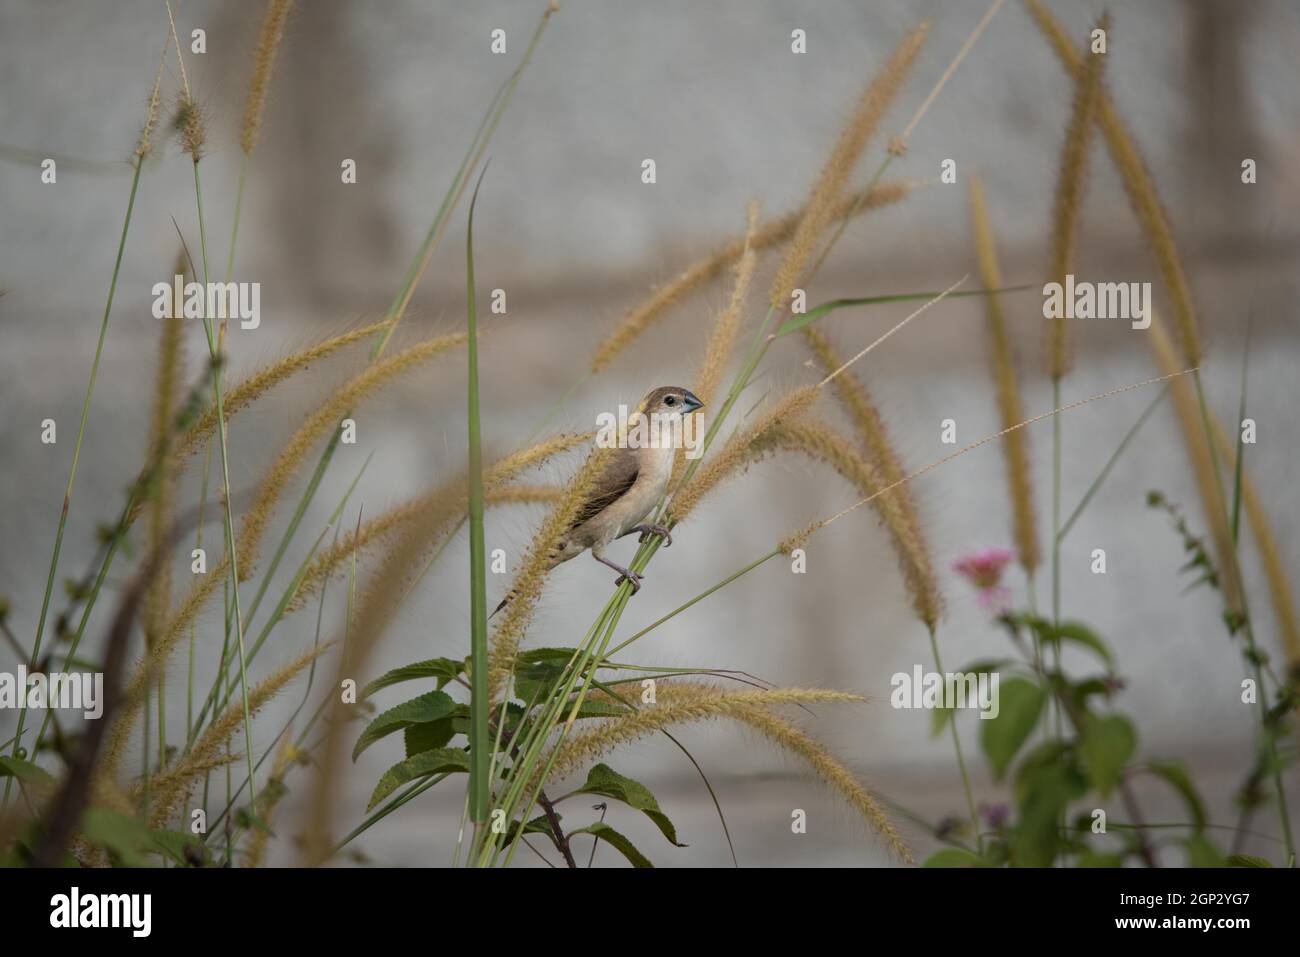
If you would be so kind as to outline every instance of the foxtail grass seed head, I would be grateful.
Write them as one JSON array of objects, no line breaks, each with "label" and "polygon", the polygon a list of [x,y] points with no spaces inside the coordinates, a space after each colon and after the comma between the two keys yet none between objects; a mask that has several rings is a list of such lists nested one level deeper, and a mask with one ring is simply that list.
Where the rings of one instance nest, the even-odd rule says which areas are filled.
[{"label": "foxtail grass seed head", "polygon": [[266,7],[254,57],[249,90],[241,125],[240,142],[242,152],[246,155],[251,154],[256,144],[260,131],[274,64],[283,38],[285,25],[294,0],[269,0]]},{"label": "foxtail grass seed head", "polygon": [[[1113,162],[1119,173],[1132,209],[1153,250],[1170,298],[1181,339],[1183,358],[1188,368],[1200,367],[1201,348],[1191,296],[1176,248],[1168,219],[1141,154],[1108,95],[1102,90],[1099,95],[1096,115]],[[1051,44],[1067,71],[1076,78],[1085,67],[1069,36],[1041,0],[1025,0],[1032,17]]]},{"label": "foxtail grass seed head", "polygon": [[845,191],[846,186],[866,145],[901,86],[923,45],[928,31],[928,24],[923,24],[906,36],[878,76],[868,85],[814,185],[802,216],[774,278],[769,300],[774,309],[782,310],[788,307],[792,291],[799,286],[807,264],[814,255]]},{"label": "foxtail grass seed head", "polygon": [[[686,268],[672,280],[653,289],[648,297],[627,312],[622,321],[601,343],[594,352],[590,367],[592,374],[601,372],[634,341],[664,318],[672,308],[684,301],[694,292],[718,278],[744,254],[745,238],[739,237],[724,244]],[[879,185],[864,196],[854,194],[841,200],[835,210],[835,218],[839,219],[897,203],[910,194],[919,184],[909,181],[898,181]],[[749,245],[757,254],[787,243],[804,217],[806,206],[759,225]]]},{"label": "foxtail grass seed head", "polygon": [[[1077,72],[1073,102],[1061,156],[1054,206],[1050,258],[1049,281],[1064,285],[1074,263],[1078,224],[1086,188],[1088,156],[1102,85],[1101,80],[1105,56],[1089,40],[1087,57],[1082,69]],[[1070,362],[1067,320],[1063,314],[1049,321],[1049,373],[1054,382],[1061,379],[1069,372]],[[1108,33],[1109,19],[1104,15],[1096,28]]]},{"label": "foxtail grass seed head", "polygon": [[206,124],[202,107],[189,94],[182,94],[178,102],[173,121],[173,128],[179,136],[184,150],[197,162],[202,158],[206,139]]},{"label": "foxtail grass seed head", "polygon": [[605,720],[570,735],[557,746],[549,780],[562,780],[612,750],[674,725],[726,717],[755,729],[780,749],[802,759],[825,784],[844,799],[885,841],[902,861],[913,863],[912,855],[875,797],[826,747],[771,709],[780,706],[822,703],[862,703],[860,696],[818,689],[786,688],[731,692],[703,682],[670,680],[660,682],[655,706]]},{"label": "foxtail grass seed head", "polygon": [[[1013,519],[1013,528],[1020,564],[1031,576],[1041,561],[1027,441],[1023,430],[1017,430],[1004,436],[1003,447]],[[1003,428],[1008,428],[1025,418],[1006,321],[999,294],[991,293],[984,297],[985,312],[999,416]],[[990,224],[981,183],[972,177],[970,189],[972,223],[982,285],[986,289],[1000,289],[1002,280],[992,228]]]},{"label": "foxtail grass seed head", "polygon": [[732,293],[726,306],[717,316],[706,347],[704,358],[696,378],[695,393],[706,407],[712,402],[732,354],[738,331],[743,321],[746,300],[758,256],[753,244],[758,225],[758,205],[752,201],[748,206],[747,226],[742,254],[736,263]]}]

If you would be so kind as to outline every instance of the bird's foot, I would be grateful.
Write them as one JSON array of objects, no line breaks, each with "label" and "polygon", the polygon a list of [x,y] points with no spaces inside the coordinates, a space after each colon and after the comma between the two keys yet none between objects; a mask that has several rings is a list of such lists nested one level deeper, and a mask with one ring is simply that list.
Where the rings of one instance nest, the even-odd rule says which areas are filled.
[{"label": "bird's foot", "polygon": [[658,535],[662,537],[664,541],[664,547],[671,547],[673,541],[670,530],[666,525],[643,523],[633,527],[632,531],[638,531],[642,533],[640,540],[643,542],[652,535]]},{"label": "bird's foot", "polygon": [[623,569],[623,574],[615,581],[616,587],[626,582],[630,582],[632,586],[632,595],[636,595],[639,591],[643,576],[628,569]]}]

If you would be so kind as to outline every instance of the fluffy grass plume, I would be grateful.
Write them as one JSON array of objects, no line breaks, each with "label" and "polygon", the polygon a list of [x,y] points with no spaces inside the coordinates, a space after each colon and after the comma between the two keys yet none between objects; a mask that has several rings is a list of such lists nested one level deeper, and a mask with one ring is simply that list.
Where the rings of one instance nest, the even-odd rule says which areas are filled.
[{"label": "fluffy grass plume", "polygon": [[[757,453],[779,450],[798,452],[830,466],[864,496],[868,497],[890,536],[909,598],[917,617],[929,628],[935,627],[942,612],[942,599],[926,543],[919,526],[904,511],[896,497],[884,491],[889,485],[880,472],[859,454],[847,439],[825,424],[805,419],[783,420],[777,422],[754,442]],[[782,552],[798,546],[782,543]]]},{"label": "fluffy grass plume", "polygon": [[[1072,270],[1079,219],[1086,186],[1088,156],[1100,92],[1105,54],[1089,52],[1083,67],[1075,72],[1075,86],[1070,118],[1062,151],[1053,211],[1053,225],[1050,240],[1049,281],[1065,284],[1066,276]],[[1049,374],[1055,382],[1065,377],[1071,367],[1067,320],[1062,316],[1049,323]],[[1097,28],[1109,32],[1109,17],[1103,15]]]},{"label": "fluffy grass plume", "polygon": [[[1272,601],[1281,635],[1281,643],[1289,665],[1293,669],[1300,664],[1300,628],[1291,592],[1290,578],[1283,563],[1270,519],[1253,481],[1242,471],[1242,499],[1269,586]],[[1230,473],[1235,467],[1237,450],[1216,418],[1212,420],[1216,447],[1222,460],[1228,464]]]},{"label": "fluffy grass plume", "polygon": [[[1215,468],[1193,384],[1185,377],[1170,380],[1170,393],[1181,428],[1185,446],[1202,502],[1204,512],[1216,553],[1225,602],[1232,611],[1239,614],[1244,610],[1241,584],[1236,575],[1237,563],[1232,559],[1233,540],[1225,518],[1229,513],[1215,477]],[[1174,345],[1157,316],[1153,314],[1150,328],[1146,331],[1160,371],[1165,374],[1181,371],[1181,365]]]},{"label": "fluffy grass plume", "polygon": [[[1020,563],[1031,577],[1041,561],[1026,434],[1021,430],[1017,430],[1004,436],[1003,449],[1012,509],[1014,538]],[[1003,429],[1008,428],[1025,419],[1006,322],[1000,298],[995,292],[984,297],[986,319],[999,416]],[[972,222],[982,284],[986,289],[1000,289],[1002,280],[992,228],[990,224],[981,183],[972,177],[970,191]]]},{"label": "fluffy grass plume", "polygon": [[[1180,333],[1183,355],[1187,368],[1200,366],[1201,349],[1192,300],[1167,218],[1141,154],[1106,92],[1102,90],[1098,93],[1097,118],[1113,161],[1118,169],[1129,201],[1154,253],[1172,303],[1175,319]],[[1032,17],[1050,42],[1066,69],[1077,79],[1084,65],[1065,30],[1040,0],[1025,0]]]},{"label": "fluffy grass plume", "polygon": [[701,465],[690,479],[672,498],[669,510],[674,523],[684,521],[704,497],[715,489],[724,481],[741,471],[755,460],[755,442],[778,421],[786,417],[794,417],[811,408],[819,393],[817,386],[806,386],[792,391],[766,409],[751,426],[738,431],[730,437],[720,450]]},{"label": "fluffy grass plume", "polygon": [[809,260],[814,256],[827,228],[835,220],[835,210],[845,192],[847,184],[866,145],[901,86],[923,45],[928,31],[928,24],[922,24],[903,39],[883,69],[865,89],[813,187],[801,218],[774,278],[769,299],[771,306],[778,311],[787,307],[792,290],[799,285]]},{"label": "fluffy grass plume", "polygon": [[269,0],[264,15],[255,53],[248,95],[241,123],[240,144],[242,152],[247,155],[253,151],[259,135],[273,67],[283,37],[285,24],[294,0]]},{"label": "fluffy grass plume", "polygon": [[732,354],[739,329],[743,321],[746,299],[752,279],[757,259],[754,242],[758,226],[758,203],[750,202],[747,212],[747,225],[742,252],[735,265],[734,274],[735,278],[730,298],[726,306],[718,315],[714,323],[696,379],[695,393],[707,407],[716,394]]},{"label": "fluffy grass plume", "polygon": [[509,599],[500,623],[491,636],[489,682],[489,699],[498,700],[513,668],[514,659],[532,617],[546,578],[553,566],[555,550],[592,492],[607,463],[617,449],[596,447],[567,487],[565,493],[538,529],[509,592]]},{"label": "fluffy grass plume", "polygon": [[[634,341],[663,318],[673,308],[698,289],[718,278],[743,255],[746,243],[742,236],[727,242],[689,266],[670,281],[655,288],[645,300],[628,311],[621,322],[601,343],[594,352],[590,367],[592,373],[598,373],[604,369]],[[916,185],[906,180],[878,185],[864,196],[854,194],[837,202],[833,216],[838,219],[894,204],[909,195]],[[789,242],[806,213],[806,206],[759,225],[749,245],[757,254]]]},{"label": "fluffy grass plume", "polygon": [[[170,768],[150,780],[150,823],[152,827],[162,827],[168,822],[189,791],[206,772],[230,758],[223,754],[227,743],[241,728],[244,720],[244,706],[241,699],[231,703],[199,737],[191,748]],[[294,658],[249,689],[248,707],[250,715],[260,709],[324,652],[330,645],[322,644]]]},{"label": "fluffy grass plume", "polygon": [[[290,611],[297,610],[345,560],[422,518],[432,515],[445,515],[445,521],[436,532],[431,545],[444,537],[467,511],[464,476],[460,475],[411,500],[399,504],[367,522],[314,558],[306,568],[298,590],[288,607]],[[562,433],[510,454],[492,465],[486,472],[484,480],[488,504],[503,504],[557,501],[562,492],[551,486],[513,485],[507,484],[521,473],[589,440],[590,435],[583,433]]]},{"label": "fluffy grass plume", "polygon": [[768,709],[781,705],[827,703],[856,703],[865,700],[858,696],[841,692],[798,688],[727,692],[704,682],[660,682],[656,706],[600,722],[570,735],[560,744],[549,778],[561,780],[614,749],[673,725],[726,717],[756,729],[778,747],[803,759],[824,783],[846,800],[886,841],[899,859],[914,864],[913,857],[879,802],[831,752],[798,727]]},{"label": "fluffy grass plume", "polygon": [[439,355],[466,342],[466,333],[454,333],[415,344],[400,352],[371,364],[362,372],[333,392],[292,435],[259,485],[252,504],[244,515],[237,545],[241,580],[250,577],[257,558],[258,547],[277,500],[311,448],[334,428],[347,413],[377,389]]}]

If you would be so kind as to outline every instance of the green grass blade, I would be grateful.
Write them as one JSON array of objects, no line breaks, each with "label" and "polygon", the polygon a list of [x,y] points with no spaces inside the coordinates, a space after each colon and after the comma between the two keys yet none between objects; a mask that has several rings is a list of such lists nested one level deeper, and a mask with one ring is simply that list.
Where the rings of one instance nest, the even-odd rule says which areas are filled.
[{"label": "green grass blade", "polygon": [[485,544],[484,539],[484,494],[482,476],[481,433],[477,341],[477,326],[473,246],[473,221],[478,192],[482,179],[481,174],[469,206],[466,248],[468,354],[468,513],[470,546],[472,691],[471,696],[471,761],[470,784],[471,820],[476,824],[476,833],[480,832],[488,817],[490,745],[489,722]]}]

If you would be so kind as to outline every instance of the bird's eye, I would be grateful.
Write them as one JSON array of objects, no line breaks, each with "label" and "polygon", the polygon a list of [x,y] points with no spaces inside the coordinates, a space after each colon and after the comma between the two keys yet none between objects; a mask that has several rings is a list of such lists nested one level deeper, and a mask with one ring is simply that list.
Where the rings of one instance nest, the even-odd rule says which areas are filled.
[{"label": "bird's eye", "polygon": [[677,400],[674,396],[669,396],[664,399],[664,404],[670,407],[677,405]]}]

